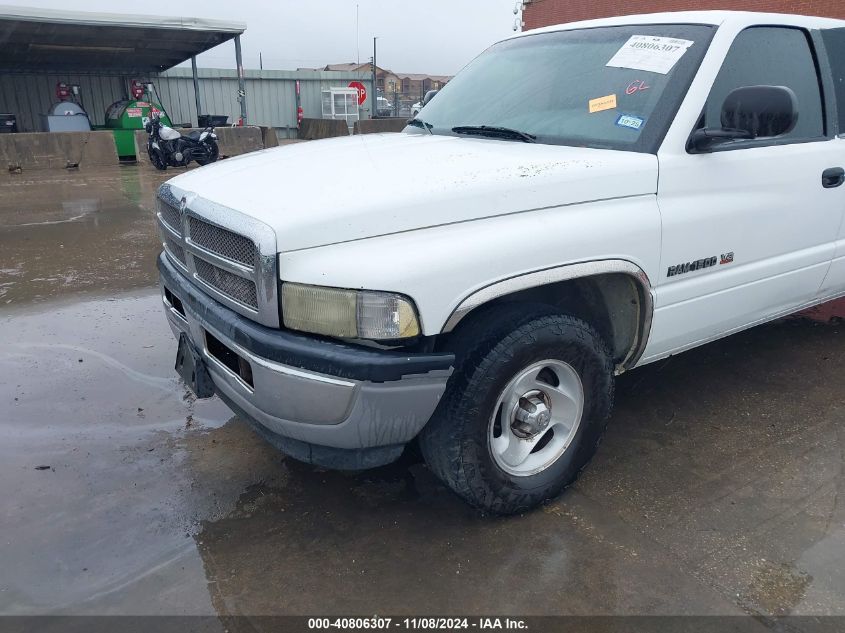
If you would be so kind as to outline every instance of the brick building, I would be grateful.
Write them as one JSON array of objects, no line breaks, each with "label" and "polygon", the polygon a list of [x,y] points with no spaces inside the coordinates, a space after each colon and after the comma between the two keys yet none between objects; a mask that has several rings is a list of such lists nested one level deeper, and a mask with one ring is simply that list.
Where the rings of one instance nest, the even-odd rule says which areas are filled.
[{"label": "brick building", "polygon": [[845,1],[841,0],[621,0],[541,0],[525,0],[523,12],[523,31],[549,25],[609,16],[667,11],[692,10],[725,9],[804,14],[845,19]]}]

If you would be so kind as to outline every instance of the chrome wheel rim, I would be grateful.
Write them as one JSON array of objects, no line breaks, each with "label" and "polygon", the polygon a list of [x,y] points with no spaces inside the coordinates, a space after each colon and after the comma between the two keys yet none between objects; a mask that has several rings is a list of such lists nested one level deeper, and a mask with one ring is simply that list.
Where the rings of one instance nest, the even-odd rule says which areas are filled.
[{"label": "chrome wheel rim", "polygon": [[584,392],[580,378],[573,366],[558,360],[545,360],[533,364],[519,372],[507,385],[499,396],[489,424],[488,441],[491,454],[498,467],[509,474],[517,476],[530,476],[543,471],[556,462],[570,446],[580,426],[583,412]]}]

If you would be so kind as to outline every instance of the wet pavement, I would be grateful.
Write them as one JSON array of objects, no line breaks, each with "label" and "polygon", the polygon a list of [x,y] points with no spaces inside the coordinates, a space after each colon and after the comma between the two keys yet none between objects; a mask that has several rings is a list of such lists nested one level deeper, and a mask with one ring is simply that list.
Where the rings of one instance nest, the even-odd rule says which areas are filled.
[{"label": "wet pavement", "polygon": [[529,515],[505,519],[481,516],[448,493],[422,465],[410,459],[388,468],[354,474],[324,471],[289,460],[261,441],[218,400],[196,401],[172,372],[175,344],[161,312],[153,263],[158,249],[150,201],[161,176],[132,166],[98,174],[19,175],[0,180],[0,609],[0,614],[206,614],[219,616],[274,614],[709,614],[802,615],[845,615],[845,406],[841,384],[845,369],[844,327],[793,319],[765,326],[625,375],[619,380],[617,406],[601,451],[581,480],[565,495]]}]

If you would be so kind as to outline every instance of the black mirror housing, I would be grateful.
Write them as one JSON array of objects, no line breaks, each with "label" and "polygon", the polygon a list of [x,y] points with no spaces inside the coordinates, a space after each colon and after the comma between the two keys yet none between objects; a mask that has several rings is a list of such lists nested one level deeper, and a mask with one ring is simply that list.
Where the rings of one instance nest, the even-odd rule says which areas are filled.
[{"label": "black mirror housing", "polygon": [[700,128],[694,131],[689,140],[688,150],[695,153],[712,151],[713,147],[728,141],[745,140],[754,140],[760,138],[774,138],[785,135],[794,130],[799,118],[797,98],[794,92],[788,87],[763,85],[737,88],[728,95],[723,104],[720,117],[721,128]]},{"label": "black mirror housing", "polygon": [[740,130],[747,133],[750,139],[779,137],[794,130],[799,118],[798,102],[794,91],[784,86],[770,86],[764,85],[737,88],[728,95],[723,104],[721,112],[721,124],[724,129]]},{"label": "black mirror housing", "polygon": [[739,140],[752,140],[753,138],[750,133],[744,130],[720,128],[701,128],[694,131],[689,140],[689,150],[696,152],[706,152],[711,149],[713,145],[726,141]]}]

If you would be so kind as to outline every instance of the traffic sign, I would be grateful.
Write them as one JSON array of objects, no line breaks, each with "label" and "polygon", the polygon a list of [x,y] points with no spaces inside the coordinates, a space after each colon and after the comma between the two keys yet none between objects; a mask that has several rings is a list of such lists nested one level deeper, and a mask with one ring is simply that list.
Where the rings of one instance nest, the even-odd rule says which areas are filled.
[{"label": "traffic sign", "polygon": [[358,105],[361,106],[365,103],[367,96],[367,88],[362,82],[358,81],[353,81],[349,83],[348,87],[356,89],[358,92]]}]

